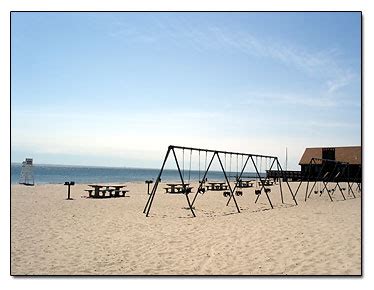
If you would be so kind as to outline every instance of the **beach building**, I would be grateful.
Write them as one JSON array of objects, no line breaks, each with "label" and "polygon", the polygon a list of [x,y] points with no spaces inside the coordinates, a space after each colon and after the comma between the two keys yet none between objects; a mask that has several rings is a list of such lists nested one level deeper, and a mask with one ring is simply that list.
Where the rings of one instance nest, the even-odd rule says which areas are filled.
[{"label": "beach building", "polygon": [[362,159],[361,146],[347,146],[343,147],[326,147],[306,148],[298,164],[301,166],[301,173],[303,176],[308,174],[308,172],[317,174],[321,169],[323,162],[318,160],[312,164],[311,163],[312,158],[319,159],[325,159],[344,163],[348,163],[349,174],[351,178],[357,178],[361,180],[361,161]]}]

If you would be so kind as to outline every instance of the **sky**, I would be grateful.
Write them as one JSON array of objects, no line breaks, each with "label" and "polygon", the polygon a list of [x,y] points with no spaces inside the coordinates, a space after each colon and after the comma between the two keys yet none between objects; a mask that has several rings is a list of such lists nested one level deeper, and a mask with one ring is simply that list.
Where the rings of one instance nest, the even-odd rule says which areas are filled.
[{"label": "sky", "polygon": [[288,154],[288,169],[299,169],[298,162],[306,147],[361,145],[361,14],[352,12],[318,13],[256,13],[252,12],[220,13],[39,13],[13,12],[11,18],[11,154],[12,162],[20,162],[27,157],[33,157],[35,163],[54,164],[139,167],[159,168],[169,144],[278,156],[284,166],[286,147]]}]

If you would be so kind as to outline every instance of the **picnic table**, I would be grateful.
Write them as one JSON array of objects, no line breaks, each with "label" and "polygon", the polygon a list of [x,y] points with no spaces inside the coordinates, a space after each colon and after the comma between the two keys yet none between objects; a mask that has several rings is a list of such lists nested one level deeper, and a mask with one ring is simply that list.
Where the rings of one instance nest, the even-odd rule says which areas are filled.
[{"label": "picnic table", "polygon": [[239,188],[246,188],[253,187],[254,185],[254,180],[243,180],[241,179],[236,182],[236,186]]},{"label": "picnic table", "polygon": [[207,190],[216,191],[218,191],[227,190],[228,186],[227,187],[226,182],[209,182],[207,186]]},{"label": "picnic table", "polygon": [[274,184],[274,182],[268,179],[263,179],[265,180],[260,180],[258,183],[260,187],[263,183],[264,186],[270,186]]},{"label": "picnic table", "polygon": [[89,193],[89,197],[94,198],[101,198],[120,197],[125,197],[126,192],[129,190],[125,190],[126,185],[108,185],[92,184],[87,185],[93,189],[88,189],[84,190]]},{"label": "picnic table", "polygon": [[168,182],[167,187],[164,188],[167,194],[168,193],[183,193],[187,192],[187,193],[191,192],[192,187],[189,186],[189,183],[169,183]]}]

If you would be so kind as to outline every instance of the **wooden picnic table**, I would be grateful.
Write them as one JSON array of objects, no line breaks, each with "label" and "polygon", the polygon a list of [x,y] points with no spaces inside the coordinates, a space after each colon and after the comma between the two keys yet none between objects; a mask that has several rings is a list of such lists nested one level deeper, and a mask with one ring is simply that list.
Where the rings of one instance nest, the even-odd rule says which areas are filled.
[{"label": "wooden picnic table", "polygon": [[260,180],[258,183],[260,187],[263,183],[264,186],[270,186],[274,184],[274,182],[268,179],[264,180]]},{"label": "wooden picnic table", "polygon": [[167,183],[169,184],[165,184],[169,187],[165,187],[166,193],[183,193],[187,190],[194,188],[189,186],[189,183]]},{"label": "wooden picnic table", "polygon": [[[85,190],[89,193],[89,197],[95,198],[114,197],[124,197],[127,191],[129,190],[122,189],[126,187],[126,185],[106,185],[94,184],[89,184],[88,186],[94,188]],[[108,192],[109,196],[105,194]]]},{"label": "wooden picnic table", "polygon": [[207,190],[216,191],[226,190],[227,188],[226,182],[208,182],[209,185],[207,186]]},{"label": "wooden picnic table", "polygon": [[246,188],[253,187],[254,185],[254,180],[238,180],[236,183],[237,187],[240,188]]},{"label": "wooden picnic table", "polygon": [[172,187],[179,186],[183,186],[183,185],[187,186],[190,184],[188,183],[169,183],[165,185]]}]

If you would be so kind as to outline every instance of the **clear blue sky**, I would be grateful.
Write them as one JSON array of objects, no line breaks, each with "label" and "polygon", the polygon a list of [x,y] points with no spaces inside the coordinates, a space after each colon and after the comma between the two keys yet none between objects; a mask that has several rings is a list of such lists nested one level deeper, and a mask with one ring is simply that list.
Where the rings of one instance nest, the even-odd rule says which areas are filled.
[{"label": "clear blue sky", "polygon": [[360,145],[361,131],[361,15],[357,13],[13,13],[11,21],[12,28],[11,65],[11,135],[12,162],[20,162],[26,157],[33,157],[37,163],[148,167],[158,167],[169,144],[274,155],[278,155],[283,165],[286,146],[289,154],[289,169],[298,169],[298,162],[305,147]]}]

